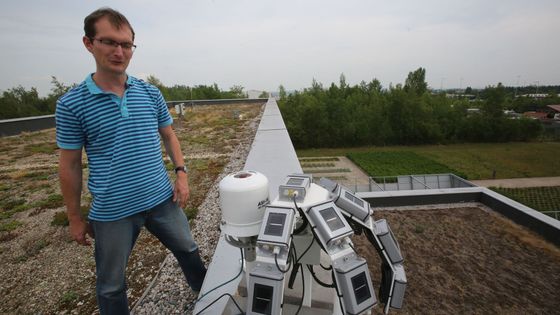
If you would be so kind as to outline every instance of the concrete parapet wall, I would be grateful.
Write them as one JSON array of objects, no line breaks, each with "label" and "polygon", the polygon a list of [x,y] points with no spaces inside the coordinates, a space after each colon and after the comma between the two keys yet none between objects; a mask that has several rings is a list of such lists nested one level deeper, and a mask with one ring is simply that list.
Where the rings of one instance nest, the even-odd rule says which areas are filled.
[{"label": "concrete parapet wall", "polygon": [[52,128],[56,127],[55,119],[55,115],[47,115],[43,116],[38,116],[12,119],[0,120],[0,136],[10,136],[19,134],[22,132],[28,132],[35,131]]},{"label": "concrete parapet wall", "polygon": [[167,104],[168,107],[172,107],[181,103],[187,106],[215,105],[232,104],[246,103],[253,104],[262,104],[267,102],[269,100],[266,98],[248,99],[242,98],[244,99],[221,99],[199,100],[190,100],[172,101],[168,101]]}]

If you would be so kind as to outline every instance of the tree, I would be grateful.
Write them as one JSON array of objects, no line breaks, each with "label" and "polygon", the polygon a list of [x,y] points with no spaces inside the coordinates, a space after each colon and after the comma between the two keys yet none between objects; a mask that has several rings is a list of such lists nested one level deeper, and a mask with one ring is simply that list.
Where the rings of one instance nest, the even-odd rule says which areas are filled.
[{"label": "tree", "polygon": [[244,87],[239,85],[235,85],[230,88],[230,93],[231,93],[233,97],[231,98],[242,98],[246,97],[246,94],[243,92],[244,88]]},{"label": "tree", "polygon": [[506,98],[504,86],[500,82],[496,87],[490,86],[486,88],[484,93],[486,97],[486,100],[483,105],[482,110],[487,116],[487,117],[495,119],[499,118],[503,116],[503,109],[505,102]]},{"label": "tree", "polygon": [[2,97],[0,97],[0,119],[24,117],[49,114],[48,107],[45,103],[45,98],[39,98],[37,90],[33,86],[29,91],[21,86],[6,90],[2,93]]},{"label": "tree", "polygon": [[164,86],[162,82],[156,77],[153,75],[148,75],[148,77],[146,79],[147,82],[155,86],[159,89],[161,90]]},{"label": "tree", "polygon": [[423,95],[427,90],[428,85],[425,81],[425,77],[426,71],[424,68],[419,68],[413,72],[409,73],[404,86],[404,91],[411,92],[417,95]]},{"label": "tree", "polygon": [[280,85],[278,89],[279,91],[279,95],[280,99],[285,99],[287,95],[285,88],[284,89],[283,85]]},{"label": "tree", "polygon": [[269,98],[269,93],[265,91],[264,91],[257,97],[260,98]]},{"label": "tree", "polygon": [[59,97],[65,94],[68,90],[74,86],[76,85],[68,86],[58,80],[55,76],[51,76],[51,82],[53,85],[50,96],[58,98]]}]

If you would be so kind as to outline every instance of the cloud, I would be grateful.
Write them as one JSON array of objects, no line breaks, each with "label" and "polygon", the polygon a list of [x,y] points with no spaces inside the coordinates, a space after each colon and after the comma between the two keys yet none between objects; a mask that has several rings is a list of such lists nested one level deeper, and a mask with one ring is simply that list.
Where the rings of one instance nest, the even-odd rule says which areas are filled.
[{"label": "cloud", "polygon": [[[146,0],[136,1],[134,7],[124,0],[116,0],[111,6],[127,15],[136,31],[138,47],[128,72],[139,77],[152,73],[166,84],[218,84],[222,89],[241,84],[247,89],[274,90],[282,83],[287,89],[300,89],[309,85],[313,78],[326,84],[337,80],[342,72],[350,85],[377,78],[385,85],[403,82],[408,72],[425,66],[429,85],[438,88],[443,81],[446,87],[470,86],[481,87],[499,82],[515,84],[518,76],[528,83],[539,80],[543,84],[558,84],[559,65],[555,52],[559,51],[560,43],[555,40],[556,30],[560,28],[560,2],[543,0],[532,3],[518,0],[489,2],[480,0],[372,1],[355,0],[341,1],[253,1],[249,0],[227,1],[162,1],[157,4]],[[36,86],[43,95],[50,90],[50,80],[39,79],[54,75],[68,83],[80,82],[96,65],[81,44],[83,17],[105,4],[99,1],[80,2],[67,0],[54,3],[34,0],[23,2],[3,2],[0,6],[0,41],[4,44],[0,54],[0,67],[6,75],[0,76],[0,91],[17,85]]]}]

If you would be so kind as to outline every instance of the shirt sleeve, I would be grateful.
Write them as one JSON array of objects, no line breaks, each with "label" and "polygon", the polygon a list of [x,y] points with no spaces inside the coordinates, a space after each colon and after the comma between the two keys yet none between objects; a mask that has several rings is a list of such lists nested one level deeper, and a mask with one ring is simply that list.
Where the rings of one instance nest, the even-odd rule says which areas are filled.
[{"label": "shirt sleeve", "polygon": [[64,103],[59,100],[57,102],[55,114],[56,126],[56,141],[59,148],[64,149],[80,149],[83,147],[85,139],[83,129],[78,119],[72,111]]},{"label": "shirt sleeve", "polygon": [[160,128],[168,126],[172,124],[173,120],[170,114],[166,103],[161,93],[158,88],[157,92],[156,103],[156,105],[158,113],[158,127]]}]

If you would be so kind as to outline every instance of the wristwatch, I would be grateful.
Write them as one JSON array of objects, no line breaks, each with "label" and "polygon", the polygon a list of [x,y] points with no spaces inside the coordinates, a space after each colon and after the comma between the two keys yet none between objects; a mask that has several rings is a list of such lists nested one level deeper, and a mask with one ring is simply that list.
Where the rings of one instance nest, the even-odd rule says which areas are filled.
[{"label": "wristwatch", "polygon": [[183,165],[184,166],[179,166],[174,169],[176,175],[179,171],[185,172],[183,173],[187,173],[188,169],[187,167]]}]

